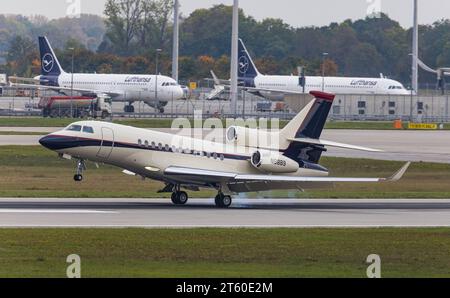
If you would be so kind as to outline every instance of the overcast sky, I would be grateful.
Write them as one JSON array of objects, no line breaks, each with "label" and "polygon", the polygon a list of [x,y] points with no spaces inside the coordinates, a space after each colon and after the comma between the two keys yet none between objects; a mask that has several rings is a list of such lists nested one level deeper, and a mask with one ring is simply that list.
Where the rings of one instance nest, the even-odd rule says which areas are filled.
[{"label": "overcast sky", "polygon": [[[364,18],[368,11],[378,10],[380,8],[392,18],[400,22],[403,27],[410,27],[412,23],[412,6],[413,0],[290,0],[240,0],[240,6],[248,14],[259,20],[269,17],[280,18],[295,27],[316,25],[315,26],[327,25],[332,22],[340,22],[348,18],[355,19]],[[81,5],[81,13],[103,14],[105,0],[1,0],[0,13],[5,14],[19,14],[30,15],[37,14],[44,15],[51,19],[66,16],[71,3],[79,1]],[[444,18],[450,18],[450,0],[419,0],[420,9],[419,20],[421,24],[430,24],[437,20]],[[228,5],[232,4],[233,0],[180,0],[182,13],[186,16],[198,8],[208,8],[215,4],[223,3]]]}]

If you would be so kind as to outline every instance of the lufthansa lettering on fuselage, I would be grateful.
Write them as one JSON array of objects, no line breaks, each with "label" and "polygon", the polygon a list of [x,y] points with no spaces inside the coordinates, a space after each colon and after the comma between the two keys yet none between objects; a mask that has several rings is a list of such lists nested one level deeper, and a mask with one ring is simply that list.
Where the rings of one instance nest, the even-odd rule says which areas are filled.
[{"label": "lufthansa lettering on fuselage", "polygon": [[350,85],[355,86],[373,86],[377,85],[377,81],[361,80],[353,80]]},{"label": "lufthansa lettering on fuselage", "polygon": [[150,77],[144,77],[130,76],[132,77],[128,77],[125,79],[125,83],[150,83],[151,79]]}]

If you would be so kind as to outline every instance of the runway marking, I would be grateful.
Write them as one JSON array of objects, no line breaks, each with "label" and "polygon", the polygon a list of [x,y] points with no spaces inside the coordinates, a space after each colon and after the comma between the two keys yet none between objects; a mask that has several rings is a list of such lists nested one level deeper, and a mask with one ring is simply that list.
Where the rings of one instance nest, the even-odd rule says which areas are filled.
[{"label": "runway marking", "polygon": [[249,229],[270,229],[274,228],[293,229],[316,229],[320,228],[329,229],[335,229],[354,228],[358,229],[379,228],[449,228],[450,224],[446,225],[171,225],[98,225],[81,225],[76,225],[0,225],[0,229],[3,228],[88,228],[121,229],[132,228],[155,229],[192,229],[203,228],[236,229],[240,229],[244,228]]},{"label": "runway marking", "polygon": [[60,213],[67,214],[116,214],[120,212],[114,211],[110,211],[88,210],[74,210],[52,209],[0,209],[0,213],[27,213],[25,214],[34,213],[43,213],[50,214],[48,213],[62,214]]}]

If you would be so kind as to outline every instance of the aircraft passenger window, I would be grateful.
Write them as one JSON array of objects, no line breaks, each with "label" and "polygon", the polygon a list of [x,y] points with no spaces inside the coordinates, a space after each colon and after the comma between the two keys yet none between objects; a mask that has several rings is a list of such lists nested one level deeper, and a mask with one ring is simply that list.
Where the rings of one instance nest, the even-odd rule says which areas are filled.
[{"label": "aircraft passenger window", "polygon": [[224,161],[224,155],[222,153],[220,156],[220,160],[223,161]]},{"label": "aircraft passenger window", "polygon": [[149,148],[147,147],[149,147],[149,142],[147,141],[145,141],[145,147]]},{"label": "aircraft passenger window", "polygon": [[85,133],[89,133],[93,134],[94,132],[93,128],[88,126],[84,126],[83,128],[83,132]]},{"label": "aircraft passenger window", "polygon": [[170,150],[170,146],[166,144],[165,147],[165,151],[169,152]]},{"label": "aircraft passenger window", "polygon": [[214,159],[217,159],[218,158],[218,154],[216,153],[214,153],[213,156]]},{"label": "aircraft passenger window", "polygon": [[163,149],[163,146],[160,142],[158,145],[158,149],[161,150]]},{"label": "aircraft passenger window", "polygon": [[141,146],[142,144],[142,140],[140,138],[138,141],[138,145]]},{"label": "aircraft passenger window", "polygon": [[156,143],[154,142],[151,143],[151,148],[155,149],[156,147]]},{"label": "aircraft passenger window", "polygon": [[208,153],[206,154],[207,158],[211,158],[211,153],[210,152],[206,152]]},{"label": "aircraft passenger window", "polygon": [[73,125],[69,126],[66,130],[69,131],[76,131],[81,132],[82,126],[80,125]]}]

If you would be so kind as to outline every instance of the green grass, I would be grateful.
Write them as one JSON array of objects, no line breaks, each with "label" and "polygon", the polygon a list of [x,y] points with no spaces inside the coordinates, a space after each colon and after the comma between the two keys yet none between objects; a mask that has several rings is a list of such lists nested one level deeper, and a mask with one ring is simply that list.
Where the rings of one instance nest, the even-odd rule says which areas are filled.
[{"label": "green grass", "polygon": [[[16,118],[0,117],[0,127],[64,127],[78,120],[75,119],[61,118],[48,118],[30,117]],[[326,124],[326,129],[354,129],[377,130],[394,130],[393,121],[331,121]],[[154,119],[148,118],[144,119],[134,118],[116,118],[113,122],[121,124],[144,128],[170,128],[172,125],[172,119]],[[284,127],[289,121],[280,121],[280,128]],[[450,130],[450,124],[445,124],[443,129]],[[407,129],[407,123],[403,123],[403,128]],[[225,121],[223,121],[223,125],[225,126]]]},{"label": "green grass", "polygon": [[[69,161],[58,158],[55,153],[38,146],[0,146],[0,197],[76,197],[99,198],[103,197],[124,198],[168,198],[168,194],[158,194],[157,191],[162,188],[163,184],[150,180],[143,181],[139,178],[125,175],[117,168],[102,164],[98,170],[93,164],[88,163],[88,169],[85,173],[85,181],[78,184],[72,180],[75,169],[75,161]],[[395,183],[359,184],[354,183],[338,184],[333,188],[313,190],[305,192],[295,191],[273,191],[259,194],[249,193],[248,197],[311,198],[450,198],[450,165],[427,163],[414,163],[401,181]],[[389,177],[402,166],[402,162],[381,161],[360,159],[322,158],[322,164],[331,170],[331,176],[360,177]],[[190,197],[207,198],[215,197],[215,190],[203,190],[199,192],[191,192]]]},{"label": "green grass", "polygon": [[366,277],[366,257],[371,254],[380,254],[382,277],[450,277],[450,229],[192,229],[170,230],[120,229],[1,229],[0,234],[0,277],[65,277],[67,255],[78,254],[81,258],[81,273],[83,277],[176,277],[180,278],[203,277]]}]

